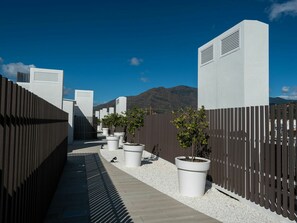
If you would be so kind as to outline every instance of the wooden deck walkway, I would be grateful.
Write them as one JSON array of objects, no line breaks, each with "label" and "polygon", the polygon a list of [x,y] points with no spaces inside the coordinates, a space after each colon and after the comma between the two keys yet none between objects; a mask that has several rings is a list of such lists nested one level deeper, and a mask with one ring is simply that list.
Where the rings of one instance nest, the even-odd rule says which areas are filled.
[{"label": "wooden deck walkway", "polygon": [[102,158],[98,153],[100,145],[76,143],[71,149],[73,151],[68,154],[68,161],[55,196],[49,209],[45,221],[46,223],[71,222],[101,222],[99,223],[110,222],[199,222],[203,223],[210,222],[218,222],[218,221],[189,207],[166,195],[136,179],[128,174],[120,170]]}]

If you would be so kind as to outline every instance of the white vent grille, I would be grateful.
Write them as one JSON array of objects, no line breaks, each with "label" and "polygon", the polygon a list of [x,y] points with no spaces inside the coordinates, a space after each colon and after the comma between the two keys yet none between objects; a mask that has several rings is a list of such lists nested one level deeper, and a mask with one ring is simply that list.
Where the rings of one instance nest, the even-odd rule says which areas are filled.
[{"label": "white vent grille", "polygon": [[34,80],[37,81],[41,81],[54,82],[58,82],[58,73],[54,73],[40,72],[34,72]]},{"label": "white vent grille", "polygon": [[77,97],[90,97],[91,95],[91,93],[89,92],[83,92],[79,91],[81,92],[77,92]]},{"label": "white vent grille", "polygon": [[236,49],[239,48],[239,30],[238,30],[221,40],[221,55],[223,55]]},{"label": "white vent grille", "polygon": [[213,60],[213,45],[212,45],[207,48],[201,51],[201,63],[202,65],[212,60]]}]

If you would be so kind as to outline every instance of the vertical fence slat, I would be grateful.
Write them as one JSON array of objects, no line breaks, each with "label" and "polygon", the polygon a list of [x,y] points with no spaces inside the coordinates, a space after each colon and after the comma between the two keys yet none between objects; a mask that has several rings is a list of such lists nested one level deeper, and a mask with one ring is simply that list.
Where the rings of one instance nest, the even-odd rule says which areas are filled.
[{"label": "vertical fence slat", "polygon": [[271,155],[269,147],[270,143],[269,136],[270,138],[269,125],[270,124],[269,117],[269,111],[268,106],[265,106],[265,118],[264,116],[265,122],[265,154],[264,152],[265,160],[265,192],[264,190],[265,198],[265,208],[268,209],[269,207],[269,192],[270,174],[271,174],[270,169],[270,159]]},{"label": "vertical fence slat", "polygon": [[277,208],[276,212],[279,214],[281,214],[281,176],[281,160],[282,162],[281,155],[281,106],[277,106],[277,160],[276,164],[277,174],[277,186],[276,190],[277,196],[276,202],[277,204]]},{"label": "vertical fence slat", "polygon": [[241,115],[241,121],[242,125],[241,132],[241,150],[242,150],[241,153],[241,184],[242,185],[241,192],[241,197],[245,197],[245,151],[246,147],[245,138],[246,137],[245,130],[245,117],[246,113],[245,112],[245,108],[242,108]]},{"label": "vertical fence slat", "polygon": [[263,206],[264,206],[264,189],[265,183],[264,176],[265,172],[264,169],[265,165],[264,154],[265,152],[264,147],[265,149],[264,142],[264,127],[265,123],[264,116],[264,108],[262,105],[260,108],[260,118],[259,122],[260,126],[260,136],[259,141],[260,157],[259,161],[260,161],[259,171],[260,177],[260,205]]},{"label": "vertical fence slat", "polygon": [[6,95],[7,79],[0,77],[0,116],[1,120],[0,127],[0,221],[4,221],[3,220],[2,216],[4,216],[4,198],[5,194],[4,187],[4,161],[5,135],[5,124],[6,116],[5,118],[6,99]]},{"label": "vertical fence slat", "polygon": [[238,170],[238,108],[235,108],[234,123],[234,156],[234,175],[234,191],[236,194],[240,194],[238,192],[238,185],[239,187],[238,181],[239,177]]},{"label": "vertical fence slat", "polygon": [[10,115],[11,111],[12,89],[12,83],[8,81],[6,92],[6,112],[5,117],[6,115],[5,132],[5,137],[4,142],[5,140],[4,153],[4,170],[3,168],[4,174],[4,180],[5,194],[3,198],[4,200],[4,214],[3,212],[4,221],[2,222],[8,222],[10,221],[9,216],[9,202],[10,198],[9,189],[9,182],[8,184],[9,178],[9,166],[10,142],[10,138],[11,130],[10,132],[11,122]]},{"label": "vertical fence slat", "polygon": [[275,189],[276,183],[275,179],[276,173],[276,152],[275,133],[275,115],[276,109],[275,111],[275,106],[272,106],[271,109],[271,170],[270,195],[270,207],[271,211],[275,211],[276,210],[275,201]]},{"label": "vertical fence slat", "polygon": [[288,215],[288,186],[287,182],[288,176],[288,160],[287,141],[287,105],[283,105],[282,108],[283,111],[282,116],[283,123],[282,130],[283,134],[282,135],[282,178],[282,213],[284,217],[287,217]]},{"label": "vertical fence slat", "polygon": [[[296,171],[295,173],[294,167],[295,165],[296,167],[297,163],[295,163],[295,157],[296,155],[294,145],[294,108],[295,107],[291,106],[289,108],[289,121],[290,119],[289,126],[289,154],[288,152],[289,160],[289,196],[290,194],[289,203],[289,211],[290,213],[289,218],[290,220],[294,220],[294,213],[296,213],[295,206],[295,199],[296,193],[295,195],[294,174],[296,177]],[[295,117],[295,119],[296,121],[297,117]]]},{"label": "vertical fence slat", "polygon": [[227,164],[227,155],[228,139],[228,132],[227,128],[228,124],[227,113],[227,109],[222,110],[224,111],[224,128],[223,132],[224,136],[224,144],[223,142],[224,154],[223,160],[224,168],[224,175],[223,173],[224,179],[224,185],[223,183],[224,188],[227,188],[227,175],[228,177],[227,172],[228,169]]},{"label": "vertical fence slat", "polygon": [[246,163],[245,161],[246,169],[246,197],[249,201],[251,197],[251,189],[250,185],[251,177],[250,158],[250,123],[250,107],[248,107],[247,110],[246,118],[247,128],[246,145]]},{"label": "vertical fence slat", "polygon": [[259,204],[259,167],[260,154],[259,147],[259,107],[255,107],[255,133],[254,144],[255,142],[254,151],[254,164],[255,170],[254,168],[255,184],[255,203],[258,204]]},{"label": "vertical fence slat", "polygon": [[251,166],[250,164],[251,170],[251,201],[255,202],[256,201],[255,196],[255,187],[256,183],[255,165],[255,110],[253,106],[251,109],[251,145],[250,149],[251,157]]}]

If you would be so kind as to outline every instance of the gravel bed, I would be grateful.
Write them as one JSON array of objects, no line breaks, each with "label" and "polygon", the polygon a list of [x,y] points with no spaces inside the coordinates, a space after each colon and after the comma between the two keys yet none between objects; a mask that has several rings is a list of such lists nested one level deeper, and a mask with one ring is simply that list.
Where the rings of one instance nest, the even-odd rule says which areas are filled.
[{"label": "gravel bed", "polygon": [[222,222],[234,223],[241,222],[253,222],[257,223],[259,222],[266,223],[277,222],[271,216],[266,213],[242,203],[223,194],[209,184],[207,186],[208,190],[202,198],[194,198],[184,197],[179,194],[178,187],[177,170],[175,165],[161,158],[156,159],[151,153],[144,150],[142,166],[138,168],[128,168],[124,166],[124,151],[121,149],[114,151],[110,151],[107,149],[101,149],[100,151],[102,156],[108,161],[112,160],[116,156],[118,161],[112,164],[127,173],[167,195],[192,208],[216,219]]}]

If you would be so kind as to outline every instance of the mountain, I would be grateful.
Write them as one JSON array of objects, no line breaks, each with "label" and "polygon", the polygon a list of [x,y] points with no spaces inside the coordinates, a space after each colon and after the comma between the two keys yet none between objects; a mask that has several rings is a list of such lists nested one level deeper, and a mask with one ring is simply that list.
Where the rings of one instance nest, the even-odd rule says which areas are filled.
[{"label": "mountain", "polygon": [[[183,108],[189,106],[196,108],[197,106],[197,88],[190,87],[186,86],[175,86],[177,87],[168,88],[160,87],[151,89],[140,94],[136,96],[127,96],[127,105],[128,109],[135,106],[149,109],[153,112],[158,113],[168,113],[174,110],[178,110],[179,108]],[[292,100],[288,100],[278,97],[274,98],[270,96],[269,101],[270,105],[278,104],[297,103],[297,101]],[[101,104],[94,107],[94,110],[97,111],[102,108],[115,107],[115,99],[103,104]]]},{"label": "mountain", "polygon": [[289,100],[278,97],[272,98],[271,96],[269,99],[269,103],[270,105],[283,104],[293,103],[297,103],[297,101],[295,100]]},{"label": "mountain", "polygon": [[[160,113],[167,113],[177,109],[182,108],[189,106],[196,108],[197,106],[197,88],[194,88],[186,86],[175,86],[177,87],[168,88],[160,87],[151,89],[140,94],[136,96],[127,96],[127,105],[128,109],[135,106],[149,109],[153,112]],[[115,99],[106,103],[95,106],[94,110],[99,110],[102,108],[115,107]]]}]

